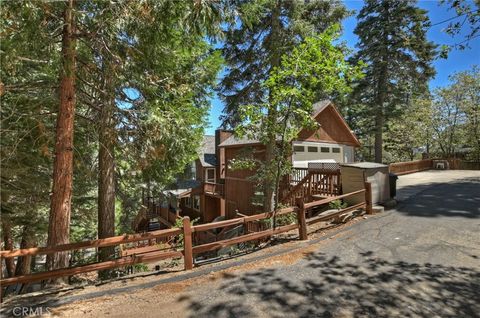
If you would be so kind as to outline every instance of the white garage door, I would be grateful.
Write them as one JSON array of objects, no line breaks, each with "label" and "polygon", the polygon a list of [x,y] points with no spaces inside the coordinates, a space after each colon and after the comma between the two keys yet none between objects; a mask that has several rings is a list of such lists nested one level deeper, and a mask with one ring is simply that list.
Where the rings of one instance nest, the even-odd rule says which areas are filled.
[{"label": "white garage door", "polygon": [[308,162],[332,162],[343,163],[344,161],[343,147],[341,145],[333,144],[322,143],[308,142],[294,142],[293,147],[293,163],[294,167],[308,167]]}]

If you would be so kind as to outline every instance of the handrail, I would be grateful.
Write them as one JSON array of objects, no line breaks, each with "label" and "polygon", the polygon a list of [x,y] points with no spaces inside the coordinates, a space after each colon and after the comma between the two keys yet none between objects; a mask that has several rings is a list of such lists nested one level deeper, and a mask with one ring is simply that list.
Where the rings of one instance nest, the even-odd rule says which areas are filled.
[{"label": "handrail", "polygon": [[258,239],[288,231],[298,228],[298,224],[291,224],[276,228],[254,233],[252,233],[229,239],[219,241],[200,245],[193,247],[193,254],[196,254],[205,252],[240,243],[254,240],[258,240]]},{"label": "handrail", "polygon": [[78,250],[111,246],[134,242],[154,239],[177,235],[182,233],[182,230],[178,228],[173,228],[171,229],[161,230],[144,233],[119,236],[102,239],[92,240],[74,243],[64,244],[52,247],[38,247],[34,248],[0,251],[0,258],[9,258],[21,256],[44,254],[52,254],[58,252],[63,252],[73,250]]},{"label": "handrail", "polygon": [[[240,224],[244,223],[268,218],[273,217],[274,212],[268,212],[264,213],[228,220],[220,221],[212,223],[209,223],[192,226],[192,232],[196,232],[205,231],[222,227]],[[279,209],[276,213],[277,216],[294,212],[297,210],[297,207],[289,207],[287,208]]]},{"label": "handrail", "polygon": [[177,257],[181,257],[183,254],[179,251],[170,251],[166,252],[153,252],[140,255],[135,255],[128,257],[115,260],[67,268],[54,270],[19,276],[16,276],[8,278],[4,278],[0,281],[2,286],[6,286],[19,283],[31,282],[38,281],[60,277],[69,276],[94,271],[107,269],[131,265],[138,263]]},{"label": "handrail", "polygon": [[[18,283],[23,283],[43,280],[118,267],[169,258],[183,257],[185,270],[193,269],[193,255],[217,249],[222,247],[249,241],[254,241],[259,239],[295,229],[299,229],[299,237],[301,241],[307,239],[307,224],[322,221],[358,208],[365,207],[367,214],[372,214],[371,184],[367,182],[364,189],[342,195],[305,204],[300,198],[297,207],[290,207],[271,212],[248,216],[244,216],[240,218],[212,223],[192,226],[189,217],[183,218],[183,228],[176,228],[145,233],[119,236],[102,239],[67,244],[51,247],[32,248],[16,250],[0,251],[0,258],[8,258],[42,254],[49,254],[74,250],[103,247],[178,235],[183,234],[184,240],[183,250],[164,250],[158,251],[154,248],[141,248],[136,251],[132,250],[125,256],[114,260],[84,265],[1,279],[0,284],[6,286]],[[296,223],[252,233],[201,245],[193,246],[192,241],[192,233],[243,223],[270,218],[274,215],[281,215],[294,212],[297,216]],[[334,213],[305,220],[306,209],[360,193],[365,193],[365,199],[360,203]]]},{"label": "handrail", "polygon": [[309,172],[308,172],[305,177],[294,186],[284,198],[282,198],[281,202],[287,202],[293,198],[294,198],[297,193],[301,188],[303,192],[303,190],[304,184],[308,181],[309,181],[312,174]]},{"label": "handrail", "polygon": [[347,197],[357,194],[363,193],[367,190],[364,189],[363,189],[341,195],[323,199],[319,200],[304,204],[304,208],[307,209],[312,207],[321,205],[332,202],[333,201]]}]

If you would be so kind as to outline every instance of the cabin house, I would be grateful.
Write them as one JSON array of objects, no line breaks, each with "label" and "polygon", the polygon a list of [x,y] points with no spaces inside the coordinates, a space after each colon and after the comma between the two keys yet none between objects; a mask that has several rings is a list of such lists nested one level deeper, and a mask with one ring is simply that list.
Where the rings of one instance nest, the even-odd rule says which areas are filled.
[{"label": "cabin house", "polygon": [[[293,189],[289,185],[298,185],[307,175],[308,167],[321,166],[332,167],[337,171],[340,163],[349,163],[354,162],[354,150],[361,145],[358,140],[332,102],[327,100],[315,103],[312,116],[319,124],[319,128],[314,131],[305,129],[300,132],[297,139],[292,142],[293,154],[291,158],[295,173],[305,173],[296,179],[292,175],[288,186],[283,187],[280,200],[287,198]],[[253,152],[257,159],[262,159],[265,154],[265,147],[260,142],[253,140],[239,139],[232,135],[218,145],[220,152],[219,161],[220,177],[223,181],[224,185],[225,214],[227,218],[235,217],[237,211],[243,214],[254,214],[262,211],[262,207],[252,203],[252,198],[256,195],[254,184],[249,178],[255,172],[251,171],[229,169],[229,161],[238,157],[248,147]],[[339,173],[334,176],[339,184]],[[332,194],[340,194],[333,191],[332,189]]]},{"label": "cabin house", "polygon": [[[192,171],[191,178],[187,180],[179,180],[174,188],[164,191],[167,198],[168,209],[179,216],[188,216],[192,218],[199,218],[202,223],[210,222],[218,218],[234,218],[239,213],[249,215],[261,212],[262,207],[254,203],[255,191],[255,186],[249,177],[253,175],[255,171],[247,170],[234,170],[229,167],[229,162],[239,157],[245,151],[251,151],[258,159],[263,160],[265,153],[265,147],[259,141],[235,138],[232,131],[220,130],[215,131],[215,136],[205,136],[199,151],[198,159],[192,164]],[[318,189],[322,188],[321,192],[333,195],[340,194],[341,189],[335,186],[339,184],[339,163],[354,163],[354,150],[361,145],[358,140],[332,102],[327,100],[315,104],[312,116],[319,124],[319,128],[313,132],[305,129],[300,132],[297,139],[292,142],[293,153],[291,159],[295,171],[281,190],[281,199],[284,204],[291,204],[295,198],[295,191],[302,191],[306,178],[315,183]],[[308,172],[319,165],[323,170],[322,175]]]}]

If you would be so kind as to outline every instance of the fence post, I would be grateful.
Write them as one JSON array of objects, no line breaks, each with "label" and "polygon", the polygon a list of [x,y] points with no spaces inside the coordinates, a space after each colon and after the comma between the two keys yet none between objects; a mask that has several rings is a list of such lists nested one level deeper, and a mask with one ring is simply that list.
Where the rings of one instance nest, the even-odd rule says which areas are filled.
[{"label": "fence post", "polygon": [[192,242],[192,230],[190,220],[191,219],[187,216],[183,218],[184,245],[184,262],[185,270],[191,270],[193,267],[193,263]]},{"label": "fence post", "polygon": [[297,221],[299,228],[299,239],[302,240],[306,240],[308,239],[307,234],[307,229],[305,215],[304,203],[303,198],[296,198],[297,209],[296,214],[297,212]]},{"label": "fence post", "polygon": [[372,203],[372,193],[371,182],[367,182],[369,181],[365,182],[365,194],[366,212],[368,214],[373,214]]}]

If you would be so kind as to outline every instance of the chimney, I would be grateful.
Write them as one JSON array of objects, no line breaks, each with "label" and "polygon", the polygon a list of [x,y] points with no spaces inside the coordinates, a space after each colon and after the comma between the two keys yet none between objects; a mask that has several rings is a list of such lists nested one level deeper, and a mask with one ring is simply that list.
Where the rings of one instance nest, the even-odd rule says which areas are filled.
[{"label": "chimney", "polygon": [[220,179],[225,177],[225,154],[224,149],[220,150],[219,145],[220,144],[228,138],[233,135],[233,131],[230,130],[218,129],[215,132],[215,152],[217,164],[217,177],[218,175]]}]

